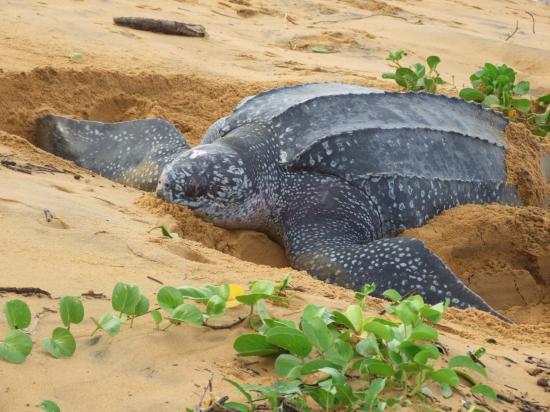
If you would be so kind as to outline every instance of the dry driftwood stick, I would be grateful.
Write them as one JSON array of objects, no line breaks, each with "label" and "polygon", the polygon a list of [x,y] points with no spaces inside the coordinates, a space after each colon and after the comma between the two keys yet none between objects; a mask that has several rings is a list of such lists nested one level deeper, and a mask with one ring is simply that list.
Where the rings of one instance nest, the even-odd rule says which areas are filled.
[{"label": "dry driftwood stick", "polygon": [[202,25],[194,24],[187,24],[182,22],[149,18],[129,17],[114,17],[114,23],[121,26],[126,26],[134,29],[148,31],[177,35],[199,37],[204,37],[206,33],[205,29]]}]

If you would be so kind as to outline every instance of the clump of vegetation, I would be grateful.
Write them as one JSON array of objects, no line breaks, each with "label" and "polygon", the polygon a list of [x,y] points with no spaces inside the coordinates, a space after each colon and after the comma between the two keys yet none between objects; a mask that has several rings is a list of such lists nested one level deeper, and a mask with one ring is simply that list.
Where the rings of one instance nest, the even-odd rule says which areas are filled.
[{"label": "clump of vegetation", "polygon": [[[444,397],[449,397],[461,383],[460,377],[472,385],[471,391],[496,400],[496,395],[490,387],[477,381],[488,376],[478,359],[484,354],[483,348],[468,356],[454,356],[445,367],[436,367],[434,362],[442,356],[437,344],[438,332],[432,325],[441,320],[448,306],[448,301],[433,306],[425,303],[420,296],[401,297],[394,289],[383,294],[394,303],[384,309],[388,317],[367,317],[365,298],[374,291],[374,285],[368,285],[355,295],[357,301],[344,311],[309,305],[303,310],[300,321],[272,318],[264,302],[284,304],[290,279],[287,275],[280,283],[264,280],[252,282],[246,292],[241,286],[233,284],[173,287],[164,285],[156,294],[157,306],[153,308],[137,286],[119,282],[113,289],[111,303],[114,312],[105,313],[97,320],[93,318],[96,328],[91,335],[101,330],[111,336],[119,334],[126,323],[131,328],[135,320],[150,314],[157,329],[165,330],[172,326],[186,323],[217,329],[228,329],[248,320],[248,325],[256,331],[241,335],[234,341],[234,348],[240,356],[276,356],[274,367],[280,380],[269,386],[243,385],[228,379],[245,397],[247,403],[227,402],[223,407],[234,410],[251,412],[267,405],[274,410],[286,406],[308,412],[314,403],[329,411],[341,408],[381,411],[388,407],[409,405],[413,398],[431,399],[436,387]],[[4,312],[11,330],[0,346],[0,357],[11,363],[22,363],[31,352],[33,341],[24,329],[30,326],[31,312],[26,302],[16,299],[4,303]],[[70,330],[72,324],[79,324],[84,319],[84,308],[78,297],[66,296],[59,301],[59,312],[64,327],[54,328],[52,336],[43,339],[41,348],[55,358],[71,357],[76,351],[76,342]],[[208,320],[225,315],[227,310],[238,305],[249,305],[248,315],[227,324],[210,324]],[[46,411],[60,412],[59,406],[49,399],[37,405]]]},{"label": "clump of vegetation", "polygon": [[438,85],[445,83],[436,68],[440,62],[439,56],[429,56],[426,61],[428,67],[428,71],[423,63],[416,63],[409,67],[402,66],[400,62],[406,54],[402,48],[394,52],[390,52],[386,60],[391,61],[390,66],[395,68],[395,72],[386,72],[381,76],[386,79],[393,79],[401,87],[405,90],[414,92],[423,91],[431,93],[436,93]]},{"label": "clump of vegetation", "polygon": [[[437,388],[443,397],[452,397],[453,389],[461,385],[460,376],[472,385],[471,392],[481,394],[496,400],[495,392],[469,373],[474,372],[482,379],[488,377],[485,368],[472,356],[454,356],[445,367],[436,367],[433,362],[441,357],[441,353],[437,345],[438,333],[432,325],[441,321],[449,302],[432,305],[426,304],[420,296],[402,297],[394,290],[388,290],[383,294],[395,303],[384,310],[391,318],[364,316],[364,298],[375,289],[369,284],[356,297],[358,301],[343,312],[310,305],[304,309],[299,324],[289,320],[272,318],[261,302],[256,303],[259,320],[256,333],[242,335],[235,340],[234,348],[242,356],[277,356],[273,367],[281,379],[269,386],[243,385],[228,379],[246,398],[246,403],[229,402],[223,405],[227,408],[250,412],[256,410],[265,402],[273,410],[294,410],[309,411],[314,403],[326,410],[345,408],[351,410],[382,411],[389,407],[407,406],[412,398],[429,399],[433,396],[432,388]],[[481,356],[485,350],[476,351],[476,356]]]},{"label": "clump of vegetation", "polygon": [[545,95],[533,101],[529,95],[530,85],[529,81],[520,81],[516,83],[516,71],[504,64],[497,66],[487,62],[482,68],[470,76],[471,88],[463,88],[460,92],[460,97],[466,100],[479,102],[485,106],[502,112],[512,120],[525,123],[533,134],[544,137],[550,132],[550,95]]}]

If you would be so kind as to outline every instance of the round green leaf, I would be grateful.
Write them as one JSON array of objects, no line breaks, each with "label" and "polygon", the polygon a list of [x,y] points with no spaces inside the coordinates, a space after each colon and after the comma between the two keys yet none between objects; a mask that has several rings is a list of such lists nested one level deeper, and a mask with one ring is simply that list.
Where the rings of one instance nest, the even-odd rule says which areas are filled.
[{"label": "round green leaf", "polygon": [[71,323],[76,324],[80,323],[84,317],[84,308],[82,303],[78,297],[69,296],[65,296],[61,298],[59,303],[60,307],[60,316],[64,325],[68,328]]},{"label": "round green leaf", "polygon": [[462,367],[470,369],[477,372],[487,378],[488,376],[486,369],[482,366],[474,361],[471,357],[462,355],[456,356],[450,359],[448,366],[450,368]]},{"label": "round green leaf", "polygon": [[205,303],[208,299],[208,298],[204,292],[196,288],[184,286],[177,288],[181,294],[181,296],[185,299],[190,299],[199,301]]},{"label": "round green leaf", "polygon": [[136,316],[141,316],[145,314],[149,309],[149,300],[145,296],[141,295],[139,300],[133,311],[133,315]]},{"label": "round green leaf", "polygon": [[367,359],[365,362],[370,373],[381,376],[386,377],[393,376],[395,372],[390,365],[386,364],[385,362],[374,359]]},{"label": "round green leaf", "polygon": [[530,85],[531,84],[527,81],[521,81],[516,85],[515,85],[513,89],[513,93],[519,96],[521,96],[525,95],[529,93]]},{"label": "round green leaf", "polygon": [[173,310],[171,314],[170,319],[180,322],[185,322],[194,324],[200,326],[202,325],[204,321],[202,312],[196,306],[189,304],[184,304],[180,305]]},{"label": "round green leaf", "polygon": [[124,313],[130,315],[134,315],[136,307],[140,302],[142,296],[140,291],[138,287],[134,285],[134,286],[120,282],[115,285],[113,290],[112,297],[112,306],[115,311]]},{"label": "round green leaf", "polygon": [[123,319],[120,318],[111,313],[107,313],[102,315],[98,322],[92,318],[98,327],[105,331],[109,336],[116,336],[120,331],[120,327]]},{"label": "round green leaf", "polygon": [[497,395],[493,389],[487,385],[481,384],[477,384],[479,385],[476,385],[471,388],[471,392],[472,394],[476,394],[478,393],[483,395],[493,400],[497,400]]},{"label": "round green leaf", "polygon": [[376,336],[388,342],[393,339],[393,333],[391,328],[375,319],[369,322],[365,325],[363,329],[368,332],[372,333]]},{"label": "round green leaf", "polygon": [[302,321],[302,329],[304,334],[309,340],[318,350],[320,353],[324,353],[332,346],[333,340],[333,336],[323,320],[317,317]]},{"label": "round green leaf", "polygon": [[429,56],[427,59],[427,63],[431,70],[434,71],[439,63],[440,63],[440,58],[437,56]]},{"label": "round green leaf", "polygon": [[215,316],[220,316],[224,314],[225,313],[226,305],[226,301],[221,298],[221,297],[217,295],[213,295],[208,301],[206,307],[206,311],[207,315],[212,317]]},{"label": "round green leaf", "polygon": [[461,98],[465,100],[470,101],[482,102],[485,100],[486,96],[485,94],[475,89],[471,88],[465,88],[460,91],[459,96]]},{"label": "round green leaf", "polygon": [[268,343],[278,346],[301,358],[306,356],[312,351],[312,346],[307,337],[301,332],[295,329],[284,327],[275,327],[267,331],[266,337]]},{"label": "round green leaf", "polygon": [[31,338],[25,333],[19,330],[10,330],[3,342],[0,342],[0,357],[8,362],[16,364],[22,363],[31,352],[33,343]]},{"label": "round green leaf", "polygon": [[278,375],[285,378],[290,378],[294,379],[300,376],[301,370],[302,365],[300,359],[292,355],[286,354],[282,354],[277,357],[275,364],[275,370]]},{"label": "round green leaf", "polygon": [[430,376],[433,381],[443,384],[446,384],[452,387],[457,387],[460,385],[460,381],[456,372],[451,369],[447,368],[443,368],[436,371],[432,372]]},{"label": "round green leaf", "polygon": [[531,109],[530,108],[530,101],[527,99],[513,99],[511,104],[514,107],[518,110],[523,113],[529,113]]},{"label": "round green leaf", "polygon": [[60,407],[54,402],[50,400],[43,400],[39,405],[40,408],[47,412],[61,412]]},{"label": "round green leaf", "polygon": [[409,337],[410,340],[429,340],[433,341],[437,340],[438,336],[437,330],[428,326],[423,323],[418,324],[412,331]]},{"label": "round green leaf", "polygon": [[549,94],[542,96],[538,98],[537,97],[537,102],[542,105],[549,105],[550,103],[550,94]]},{"label": "round green leaf", "polygon": [[53,333],[51,338],[44,338],[41,343],[41,346],[43,350],[49,353],[56,358],[70,357],[74,354],[76,347],[76,342],[69,330],[59,327],[54,329]]},{"label": "round green leaf", "polygon": [[246,334],[238,337],[235,341],[233,346],[236,351],[242,356],[267,356],[280,353],[281,349],[274,345],[270,344],[265,336],[257,334]]},{"label": "round green leaf", "polygon": [[273,295],[268,294],[258,293],[251,293],[253,294],[248,294],[240,295],[236,297],[236,300],[244,304],[249,305],[253,305],[257,303],[259,301],[263,299],[267,299],[271,297]]},{"label": "round green leaf", "polygon": [[395,73],[396,77],[396,81],[399,85],[407,90],[416,90],[416,85],[418,80],[418,76],[410,69],[402,67],[397,69]]},{"label": "round green leaf", "polygon": [[383,295],[386,297],[391,300],[395,302],[399,302],[402,300],[402,296],[395,290],[393,289],[389,289],[385,291],[384,290]]},{"label": "round green leaf", "polygon": [[157,292],[157,302],[160,307],[166,311],[170,311],[174,309],[183,303],[183,297],[181,291],[171,286],[164,286]]},{"label": "round green leaf", "polygon": [[28,305],[24,302],[18,299],[7,301],[4,305],[4,313],[10,328],[15,329],[21,329],[25,328],[29,326],[31,321],[31,313]]}]

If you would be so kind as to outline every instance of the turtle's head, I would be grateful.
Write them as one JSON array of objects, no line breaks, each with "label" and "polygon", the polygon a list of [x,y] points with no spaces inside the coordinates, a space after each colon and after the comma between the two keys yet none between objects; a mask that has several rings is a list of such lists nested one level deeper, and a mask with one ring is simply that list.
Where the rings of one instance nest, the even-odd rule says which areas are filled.
[{"label": "turtle's head", "polygon": [[199,146],[183,153],[164,168],[157,187],[157,195],[169,202],[186,206],[205,215],[207,219],[222,226],[233,227],[240,227],[239,223],[251,218],[252,211],[244,207],[250,198],[254,198],[254,181],[248,174],[244,163],[239,154],[229,147],[216,144],[209,144]]}]

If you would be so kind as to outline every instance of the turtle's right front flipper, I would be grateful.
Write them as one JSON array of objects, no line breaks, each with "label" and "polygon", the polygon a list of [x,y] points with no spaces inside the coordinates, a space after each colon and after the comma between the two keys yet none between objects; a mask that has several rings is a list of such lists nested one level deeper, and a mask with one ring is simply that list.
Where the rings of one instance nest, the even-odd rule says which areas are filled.
[{"label": "turtle's right front flipper", "polygon": [[123,184],[148,191],[154,191],[163,167],[189,146],[184,138],[173,125],[164,120],[158,119],[137,120],[117,123],[106,123],[77,120],[59,116],[48,115],[39,119],[37,123],[37,142],[40,147],[54,154],[69,160],[100,175]]}]

